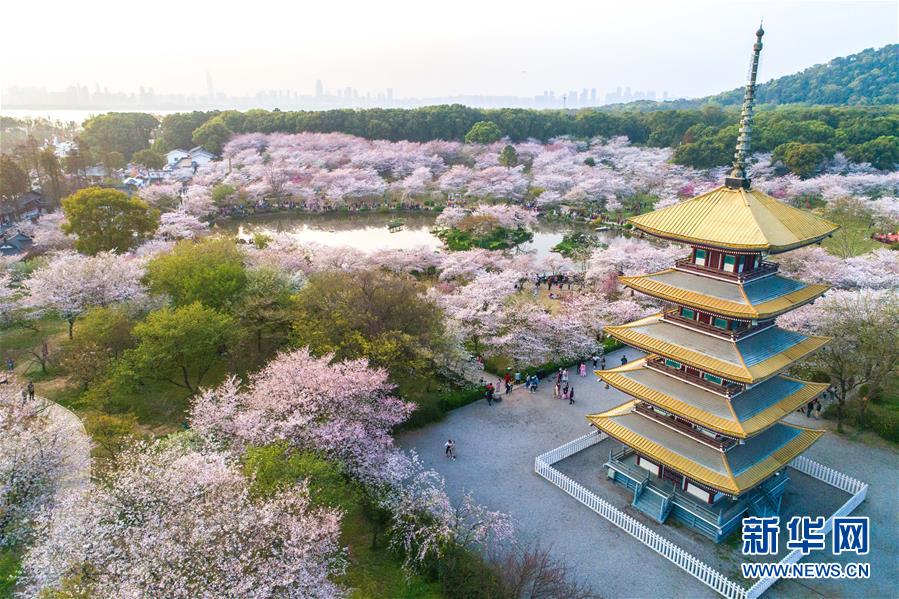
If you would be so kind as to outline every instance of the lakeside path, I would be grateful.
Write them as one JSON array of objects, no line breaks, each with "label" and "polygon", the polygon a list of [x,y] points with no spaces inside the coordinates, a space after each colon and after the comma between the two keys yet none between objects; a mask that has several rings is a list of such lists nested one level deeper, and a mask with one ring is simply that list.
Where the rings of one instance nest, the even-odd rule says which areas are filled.
[{"label": "lakeside path", "polygon": [[[624,394],[597,381],[590,367],[588,377],[578,377],[573,367],[568,372],[577,396],[574,406],[552,398],[552,382],[542,380],[537,395],[519,388],[492,407],[482,400],[450,412],[443,421],[398,436],[399,446],[417,451],[425,464],[444,475],[448,490],[454,497],[470,490],[476,499],[490,508],[507,512],[514,518],[522,541],[538,541],[574,569],[575,575],[608,599],[623,597],[717,597],[715,592],[534,473],[534,457],[591,431],[584,415],[611,408],[627,400]],[[867,499],[853,515],[872,517],[871,555],[838,561],[870,561],[873,578],[866,581],[829,581],[779,582],[765,595],[772,597],[892,597],[895,590],[899,500],[899,453],[890,448],[866,445],[829,433],[806,453],[808,457],[871,484]],[[657,525],[652,528],[714,567],[719,567],[721,548],[680,526]],[[613,504],[650,526],[650,521],[627,505],[627,496],[609,483],[610,494],[620,497]],[[628,348],[607,355],[607,367],[618,366],[623,353],[631,360],[641,357],[642,352]],[[449,437],[456,442],[458,461],[449,461],[443,457],[443,445]],[[816,422],[795,414],[787,419],[793,423],[814,427]],[[592,480],[604,475],[601,469],[581,473],[581,480]],[[743,585],[732,570],[722,567],[721,571]],[[831,561],[828,552],[813,561]]]}]

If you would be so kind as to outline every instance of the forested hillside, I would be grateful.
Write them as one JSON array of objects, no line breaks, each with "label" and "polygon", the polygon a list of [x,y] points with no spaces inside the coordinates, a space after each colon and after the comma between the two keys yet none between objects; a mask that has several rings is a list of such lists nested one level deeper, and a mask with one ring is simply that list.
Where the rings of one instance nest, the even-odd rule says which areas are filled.
[{"label": "forested hillside", "polygon": [[[873,105],[894,104],[899,102],[899,44],[892,44],[879,49],[868,49],[853,55],[836,58],[827,63],[812,66],[798,73],[782,77],[759,85],[757,89],[757,99],[762,104],[790,104],[795,103],[841,105]],[[738,88],[703,100],[728,106],[742,103],[743,89]]]}]

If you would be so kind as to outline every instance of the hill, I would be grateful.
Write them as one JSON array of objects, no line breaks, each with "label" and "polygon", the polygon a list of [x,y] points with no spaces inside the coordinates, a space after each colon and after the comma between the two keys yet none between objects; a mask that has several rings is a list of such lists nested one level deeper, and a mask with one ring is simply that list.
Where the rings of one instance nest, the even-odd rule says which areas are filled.
[{"label": "hill", "polygon": [[[853,55],[835,58],[827,63],[812,66],[800,72],[768,81],[757,86],[756,97],[758,104],[765,105],[800,104],[817,105],[886,105],[899,103],[899,44],[891,44],[878,49],[868,49]],[[613,111],[634,110],[644,111],[695,108],[708,104],[716,104],[724,107],[741,105],[745,88],[742,86],[716,95],[693,99],[681,99],[664,102],[641,101],[604,107]]]}]

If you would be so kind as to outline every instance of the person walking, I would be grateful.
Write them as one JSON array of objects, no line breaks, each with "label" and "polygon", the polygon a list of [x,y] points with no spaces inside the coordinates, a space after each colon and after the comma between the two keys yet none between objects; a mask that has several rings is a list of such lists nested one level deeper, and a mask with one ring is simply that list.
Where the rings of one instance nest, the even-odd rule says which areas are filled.
[{"label": "person walking", "polygon": [[602,357],[600,360],[600,368],[601,370],[605,370],[606,366],[606,361],[605,357]]},{"label": "person walking", "polygon": [[34,385],[32,381],[29,381],[27,388],[29,399],[33,401],[35,393],[35,389]]},{"label": "person walking", "polygon": [[456,459],[455,452],[455,444],[452,439],[448,439],[445,445],[445,457],[450,458],[454,460]]},{"label": "person walking", "polygon": [[14,360],[10,357],[8,357],[6,361],[6,365],[8,373],[12,373],[14,369]]},{"label": "person walking", "polygon": [[575,403],[574,399],[575,393],[574,387],[570,387],[568,395],[569,405],[571,405]]},{"label": "person walking", "polygon": [[557,381],[554,386],[553,391],[553,395],[554,399],[558,399],[560,397],[561,389],[561,385],[559,381]]},{"label": "person walking", "polygon": [[593,368],[596,368],[598,363],[599,357],[599,356],[595,354],[592,356],[592,360]]},{"label": "person walking", "polygon": [[628,363],[628,359],[626,355],[622,355],[622,356],[620,361],[622,366],[627,364]]},{"label": "person walking", "polygon": [[569,370],[565,369],[562,372],[562,377],[561,381],[565,387],[566,386],[569,380],[569,376],[568,371]]},{"label": "person walking", "polygon": [[485,397],[488,405],[492,405],[493,402],[494,390],[492,383],[487,385],[485,393]]},{"label": "person walking", "polygon": [[807,418],[811,418],[812,412],[814,408],[814,400],[807,402],[807,404],[805,414]]},{"label": "person walking", "polygon": [[814,399],[814,416],[816,420],[820,419],[822,411],[822,404],[819,398]]},{"label": "person walking", "polygon": [[587,373],[586,364],[582,361],[579,366],[579,376],[584,377],[586,377]]}]

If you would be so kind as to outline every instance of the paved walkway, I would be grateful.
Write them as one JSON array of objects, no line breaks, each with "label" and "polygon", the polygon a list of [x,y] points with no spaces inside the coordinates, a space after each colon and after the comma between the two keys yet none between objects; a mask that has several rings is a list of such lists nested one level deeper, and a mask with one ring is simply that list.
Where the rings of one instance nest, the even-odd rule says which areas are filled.
[{"label": "paved walkway", "polygon": [[[456,494],[470,490],[482,504],[511,514],[516,519],[521,537],[551,546],[554,554],[567,562],[577,575],[607,598],[677,596],[693,598],[718,596],[710,589],[534,473],[534,457],[592,430],[583,416],[621,404],[627,397],[613,388],[606,390],[592,373],[584,378],[574,375],[575,369],[570,369],[570,380],[577,394],[574,406],[552,398],[552,383],[542,381],[537,395],[518,388],[496,405],[490,407],[482,400],[451,412],[442,422],[400,435],[399,442],[404,448],[416,449],[425,463],[444,474],[449,492]],[[828,596],[880,598],[894,595],[892,582],[897,576],[895,561],[897,550],[897,452],[863,445],[828,434],[807,453],[809,457],[870,483],[868,499],[855,514],[872,517],[872,580],[857,582],[826,581],[807,586],[781,582],[772,589],[771,596]],[[630,348],[607,355],[607,367],[618,365],[622,353],[635,360],[642,354]],[[448,437],[456,442],[458,461],[447,461],[443,456],[443,445]],[[697,553],[716,552],[714,544]]]}]

